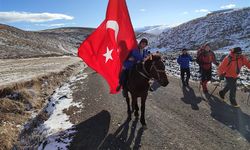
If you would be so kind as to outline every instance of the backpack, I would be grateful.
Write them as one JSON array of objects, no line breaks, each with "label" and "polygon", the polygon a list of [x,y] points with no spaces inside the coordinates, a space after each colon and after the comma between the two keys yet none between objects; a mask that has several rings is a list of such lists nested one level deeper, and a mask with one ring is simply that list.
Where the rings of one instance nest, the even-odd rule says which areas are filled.
[{"label": "backpack", "polygon": [[197,53],[197,59],[196,60],[197,64],[201,65],[200,58],[204,52],[204,49],[202,48],[198,50]]},{"label": "backpack", "polygon": [[[230,55],[228,55],[227,58],[228,58],[228,62],[227,67],[231,64],[232,60],[232,56]],[[239,61],[238,57],[236,60],[237,61],[236,66],[237,64],[236,73],[239,74],[240,73],[240,69],[238,65],[238,59]],[[241,58],[241,62],[243,58],[241,56],[240,60]]]}]

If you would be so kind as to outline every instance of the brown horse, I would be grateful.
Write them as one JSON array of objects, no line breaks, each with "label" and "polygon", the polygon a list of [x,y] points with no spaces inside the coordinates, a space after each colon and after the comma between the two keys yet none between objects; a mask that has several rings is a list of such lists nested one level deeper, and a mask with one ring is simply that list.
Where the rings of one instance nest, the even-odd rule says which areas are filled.
[{"label": "brown horse", "polygon": [[[147,58],[144,62],[136,64],[130,72],[129,72],[127,84],[125,85],[128,87],[124,87],[124,96],[126,99],[127,105],[127,109],[129,116],[134,112],[135,117],[138,118],[139,114],[138,112],[139,110],[137,99],[139,97],[141,97],[141,114],[140,121],[143,126],[146,127],[145,116],[145,105],[146,99],[148,95],[149,85],[149,80],[152,79],[158,81],[158,83],[162,86],[167,86],[169,82],[167,76],[165,72],[165,66],[163,62],[162,61],[161,56],[157,55],[151,55],[151,56]],[[132,110],[131,112],[130,105],[130,100],[128,95],[128,91],[130,92],[132,99]]]}]

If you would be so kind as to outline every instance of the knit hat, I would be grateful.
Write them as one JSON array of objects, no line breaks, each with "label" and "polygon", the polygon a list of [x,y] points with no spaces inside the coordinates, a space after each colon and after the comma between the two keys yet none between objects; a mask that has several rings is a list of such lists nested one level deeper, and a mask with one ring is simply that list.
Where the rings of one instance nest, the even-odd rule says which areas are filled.
[{"label": "knit hat", "polygon": [[242,49],[240,47],[236,47],[233,49],[233,53],[238,54],[242,54]]},{"label": "knit hat", "polygon": [[146,38],[142,38],[140,42],[138,43],[146,43],[147,46],[148,44],[148,40]]}]

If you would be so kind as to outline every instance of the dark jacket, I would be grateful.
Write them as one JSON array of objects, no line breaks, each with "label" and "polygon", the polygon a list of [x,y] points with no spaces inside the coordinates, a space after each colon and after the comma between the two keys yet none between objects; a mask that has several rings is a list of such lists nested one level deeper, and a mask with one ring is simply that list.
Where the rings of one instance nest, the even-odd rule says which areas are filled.
[{"label": "dark jacket", "polygon": [[177,60],[178,63],[182,69],[186,69],[189,68],[189,64],[191,60],[192,61],[193,60],[191,56],[188,54],[183,54],[179,56]]},{"label": "dark jacket", "polygon": [[[144,58],[148,55],[148,51],[147,50],[143,50],[142,54],[141,54],[139,49],[133,49],[132,51],[131,49],[130,55],[129,53],[128,59],[124,62],[124,65],[125,69],[130,69],[138,62],[143,61]],[[132,58],[132,60],[130,59],[129,58]]]}]

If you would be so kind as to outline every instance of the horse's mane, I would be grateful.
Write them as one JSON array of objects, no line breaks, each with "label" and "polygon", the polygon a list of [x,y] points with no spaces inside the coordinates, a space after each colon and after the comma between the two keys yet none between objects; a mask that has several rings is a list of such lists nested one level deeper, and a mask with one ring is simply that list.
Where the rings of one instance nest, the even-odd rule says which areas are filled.
[{"label": "horse's mane", "polygon": [[151,54],[148,56],[147,57],[144,62],[149,61],[150,59],[150,61],[154,60],[159,61],[157,60],[161,60],[161,55],[155,54]]}]

